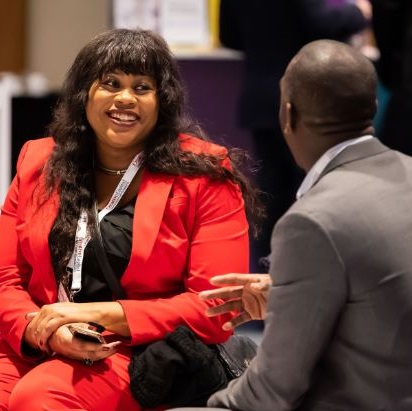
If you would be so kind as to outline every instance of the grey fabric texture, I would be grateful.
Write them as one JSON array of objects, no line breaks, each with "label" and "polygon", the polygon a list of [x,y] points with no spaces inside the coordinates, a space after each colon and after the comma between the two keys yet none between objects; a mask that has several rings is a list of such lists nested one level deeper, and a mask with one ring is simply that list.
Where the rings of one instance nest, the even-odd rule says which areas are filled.
[{"label": "grey fabric texture", "polygon": [[412,159],[382,145],[377,138],[346,149],[335,158],[309,192],[294,204],[273,230],[270,274],[274,284],[269,292],[268,307],[263,338],[256,356],[245,373],[209,399],[208,406],[247,411],[285,411],[289,410],[312,411],[382,410],[403,411],[412,409],[412,233]]}]

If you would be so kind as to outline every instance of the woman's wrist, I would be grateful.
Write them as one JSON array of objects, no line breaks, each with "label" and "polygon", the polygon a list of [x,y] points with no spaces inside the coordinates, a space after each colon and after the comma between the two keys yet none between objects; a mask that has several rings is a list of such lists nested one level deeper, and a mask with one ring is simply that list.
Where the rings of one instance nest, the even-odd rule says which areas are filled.
[{"label": "woman's wrist", "polygon": [[28,344],[26,340],[22,340],[21,348],[21,352],[24,357],[34,360],[40,360],[44,358],[49,354],[39,348],[36,348]]}]

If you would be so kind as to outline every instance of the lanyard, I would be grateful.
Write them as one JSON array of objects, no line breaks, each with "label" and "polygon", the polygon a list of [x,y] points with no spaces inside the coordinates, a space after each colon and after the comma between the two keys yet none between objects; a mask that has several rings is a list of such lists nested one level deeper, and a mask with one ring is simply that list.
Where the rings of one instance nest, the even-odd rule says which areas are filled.
[{"label": "lanyard", "polygon": [[[70,294],[72,295],[80,291],[81,287],[81,276],[83,260],[85,249],[91,237],[88,228],[88,218],[86,210],[82,209],[78,220],[73,253],[67,266],[67,270],[72,273],[72,282],[70,290]],[[104,217],[116,207],[135,176],[143,164],[143,152],[139,152],[134,158],[127,169],[121,180],[118,184],[108,203],[98,214],[98,222],[100,223]],[[68,296],[61,284],[59,286],[59,301],[68,300]]]}]

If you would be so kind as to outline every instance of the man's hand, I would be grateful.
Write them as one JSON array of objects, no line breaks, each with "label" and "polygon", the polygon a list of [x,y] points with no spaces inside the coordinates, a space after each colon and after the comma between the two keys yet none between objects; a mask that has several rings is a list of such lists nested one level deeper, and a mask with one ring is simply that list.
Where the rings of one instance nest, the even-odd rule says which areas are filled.
[{"label": "man's hand", "polygon": [[245,274],[231,273],[229,274],[215,276],[211,278],[210,282],[214,285],[222,286],[221,288],[204,291],[199,294],[200,299],[204,300],[220,298],[227,301],[217,306],[210,308],[205,312],[209,316],[215,316],[235,310],[240,313],[234,316],[231,320],[223,325],[223,330],[229,330],[238,326],[251,320],[263,320],[266,312],[266,306],[267,294],[272,282],[269,274]]}]

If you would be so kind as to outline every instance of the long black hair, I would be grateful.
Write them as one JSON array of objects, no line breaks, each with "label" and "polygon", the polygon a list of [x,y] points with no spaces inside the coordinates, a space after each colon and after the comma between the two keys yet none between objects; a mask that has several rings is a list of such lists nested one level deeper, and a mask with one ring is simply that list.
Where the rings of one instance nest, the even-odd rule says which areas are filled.
[{"label": "long black hair", "polygon": [[[145,149],[145,167],[152,172],[180,175],[206,175],[213,179],[224,180],[228,179],[240,185],[249,215],[263,216],[263,212],[255,191],[236,165],[242,155],[241,151],[233,149],[224,155],[230,158],[232,165],[231,170],[222,165],[223,157],[203,154],[195,154],[181,149],[177,135],[182,132],[194,134],[206,140],[199,127],[192,122],[188,122],[184,114],[184,92],[177,65],[165,40],[152,31],[142,30],[114,29],[98,35],[82,48],[66,76],[49,130],[55,141],[56,145],[46,165],[46,188],[49,193],[57,189],[60,200],[58,213],[49,235],[49,244],[54,271],[57,279],[61,279],[73,250],[76,228],[81,209],[92,210],[94,202],[94,177],[93,168],[94,134],[86,118],[85,110],[89,89],[93,83],[108,73],[119,71],[129,74],[138,74],[151,76],[155,79],[159,105],[159,114],[157,124],[148,139]],[[89,211],[90,222],[94,220],[93,214]]]}]

